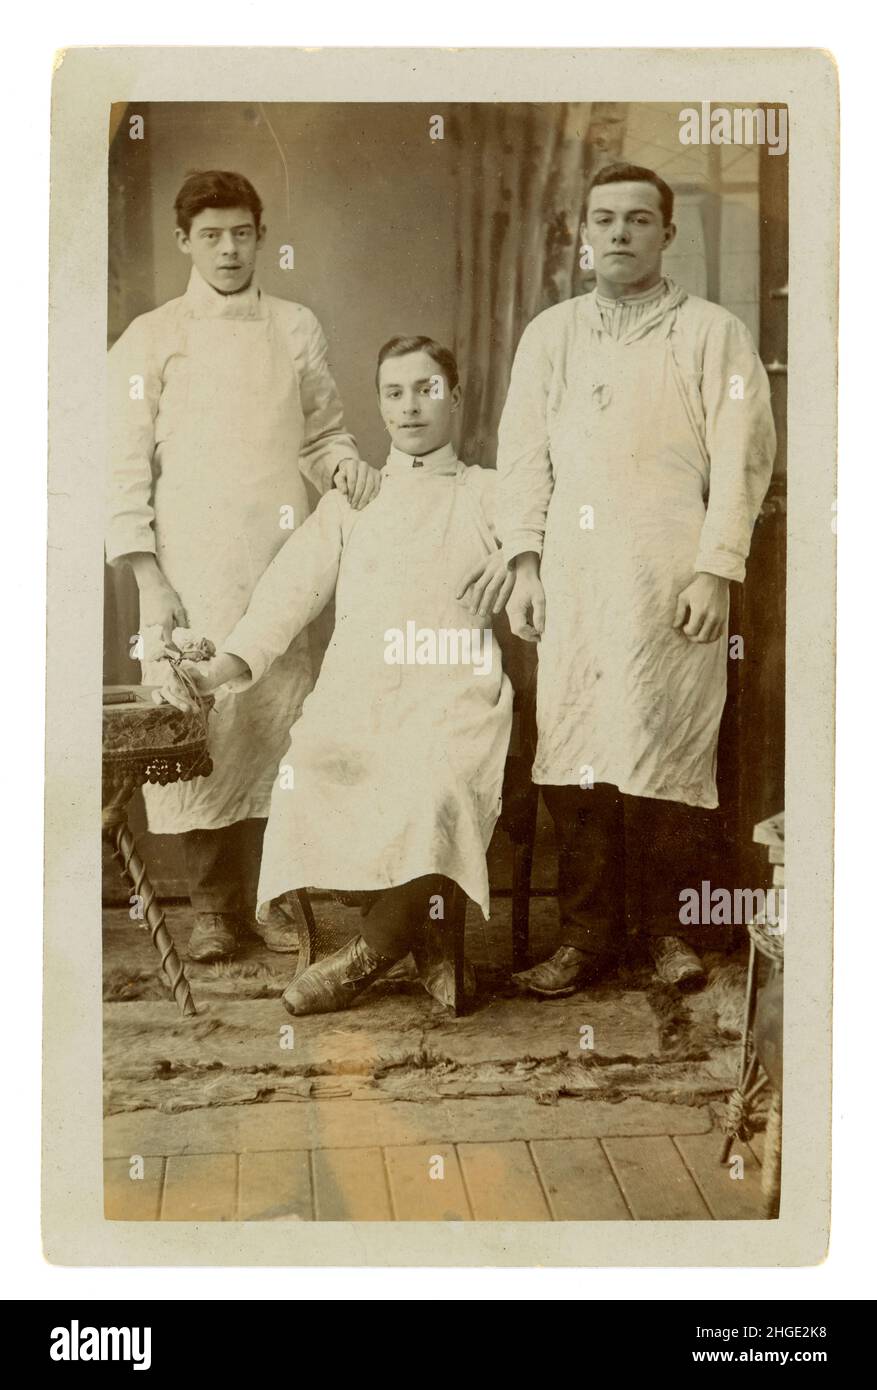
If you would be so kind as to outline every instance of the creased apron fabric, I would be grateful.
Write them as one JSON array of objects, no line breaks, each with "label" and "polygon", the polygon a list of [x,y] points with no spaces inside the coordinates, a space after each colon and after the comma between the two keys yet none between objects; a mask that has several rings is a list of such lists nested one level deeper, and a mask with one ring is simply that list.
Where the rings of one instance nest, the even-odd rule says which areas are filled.
[{"label": "creased apron fabric", "polygon": [[[218,295],[193,270],[186,296],[136,320],[111,353],[114,428],[108,559],[130,550],[153,549],[164,576],[180,596],[193,634],[220,645],[245,611],[258,580],[290,534],[281,522],[302,525],[310,509],[301,469],[304,458],[323,487],[339,457],[356,455],[354,440],[340,431],[342,411],[323,357],[325,344],[314,316],[302,306],[260,295],[255,285],[235,297]],[[265,681],[241,694],[220,689],[207,726],[214,773],[208,778],[144,789],[149,829],[161,833],[218,828],[268,813],[271,790],[290,729],[313,682],[309,640],[303,633],[280,655]],[[143,681],[158,684],[166,678],[166,665],[152,658],[161,642],[156,628],[144,631]],[[128,372],[144,374],[147,399],[127,418],[123,404]]]},{"label": "creased apron fabric", "polygon": [[379,497],[359,514],[342,497],[330,493],[280,554],[256,591],[249,612],[223,646],[244,659],[257,679],[290,633],[312,619],[337,585],[335,630],[316,685],[294,727],[272,798],[258,894],[261,903],[302,885],[343,890],[384,889],[433,872],[450,877],[489,914],[486,852],[499,811],[513,695],[494,642],[490,673],[477,676],[471,664],[387,664],[387,633],[394,629],[470,630],[477,621],[454,597],[463,572],[497,545],[491,527],[493,474],[462,465],[448,448],[415,471],[406,455],[390,455]]},{"label": "creased apron fabric", "polygon": [[[593,294],[546,312],[531,324],[519,351],[500,434],[500,530],[511,554],[540,550],[547,619],[538,652],[536,783],[563,785],[609,782],[625,793],[712,808],[718,804],[715,778],[718,731],[726,693],[727,631],[713,644],[694,644],[672,626],[678,596],[700,570],[742,579],[751,530],[769,480],[775,444],[767,379],[744,326],[730,314],[667,283],[667,294],[617,339],[605,330]],[[729,402],[728,387],[736,371],[745,383],[744,400]]]},{"label": "creased apron fabric", "polygon": [[[155,487],[156,553],[161,570],[183,599],[191,630],[220,644],[245,610],[257,581],[290,533],[280,527],[282,505],[293,506],[296,521],[305,519],[309,508],[306,488],[296,465],[303,424],[294,367],[270,319],[189,319],[186,347],[169,372],[156,425],[160,473]],[[209,718],[209,743],[214,769],[210,778],[144,790],[150,830],[169,833],[195,828],[215,828],[267,814],[271,789],[288,730],[312,684],[309,646],[304,633],[280,659],[262,685],[239,695],[220,690]],[[159,683],[163,678],[161,663],[144,663],[144,682]],[[173,421],[165,430],[165,414]]]},{"label": "creased apron fabric", "polygon": [[548,514],[541,572],[546,595],[546,626],[540,646],[537,709],[539,742],[534,781],[568,785],[586,774],[635,795],[649,795],[704,806],[716,806],[715,768],[718,728],[726,693],[726,644],[694,644],[672,627],[678,593],[694,578],[694,564],[705,515],[706,469],[681,398],[668,339],[669,317],[660,331],[633,342],[602,338],[598,352],[584,350],[570,361],[570,385],[548,425],[556,480]]}]

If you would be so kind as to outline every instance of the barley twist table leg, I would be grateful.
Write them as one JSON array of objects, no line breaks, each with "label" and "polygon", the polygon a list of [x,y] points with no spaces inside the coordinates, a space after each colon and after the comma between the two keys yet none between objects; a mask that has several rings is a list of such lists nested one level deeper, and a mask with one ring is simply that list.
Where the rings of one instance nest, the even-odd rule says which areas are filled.
[{"label": "barley twist table leg", "polygon": [[116,857],[135,892],[142,900],[145,917],[154,945],[160,956],[162,968],[169,983],[180,1012],[185,1016],[197,1015],[197,1011],[184,970],[167,927],[164,914],[158,903],[144,863],[137,852],[134,837],[126,820],[109,827]]}]

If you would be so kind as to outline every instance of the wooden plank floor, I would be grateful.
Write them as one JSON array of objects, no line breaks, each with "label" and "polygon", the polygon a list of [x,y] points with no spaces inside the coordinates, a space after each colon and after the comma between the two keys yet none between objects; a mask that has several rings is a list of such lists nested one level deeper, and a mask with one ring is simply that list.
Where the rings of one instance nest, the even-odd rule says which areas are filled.
[{"label": "wooden plank floor", "polygon": [[617,1181],[634,1220],[702,1220],[710,1218],[710,1212],[670,1136],[648,1136],[605,1139],[603,1145]]},{"label": "wooden plank floor", "polygon": [[761,1218],[760,1166],[754,1149],[737,1142],[730,1168],[718,1165],[721,1135],[715,1130],[704,1133],[450,1143],[169,1155],[145,1158],[142,1176],[131,1176],[135,1165],[120,1157],[105,1159],[105,1215],[107,1220],[164,1221],[421,1221],[756,1220]]},{"label": "wooden plank floor", "polygon": [[560,1139],[534,1142],[531,1147],[535,1163],[539,1171],[554,1220],[631,1220],[631,1214],[600,1141],[596,1139]]}]

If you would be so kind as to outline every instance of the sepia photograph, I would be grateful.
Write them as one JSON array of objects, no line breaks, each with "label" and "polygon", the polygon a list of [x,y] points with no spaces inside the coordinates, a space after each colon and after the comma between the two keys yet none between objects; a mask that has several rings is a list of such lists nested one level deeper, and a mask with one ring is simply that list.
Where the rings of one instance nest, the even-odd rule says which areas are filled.
[{"label": "sepia photograph", "polygon": [[107,122],[107,427],[102,727],[104,1218],[124,1222],[715,1222],[775,1220],[782,1203],[787,348],[789,295],[788,165],[795,134],[786,104],[719,101],[419,102],[135,101],[114,103]]},{"label": "sepia photograph", "polygon": [[837,78],[830,54],[800,49],[129,48],[65,50],[53,75],[42,1155],[43,1248],[49,1264],[114,1268],[446,1269],[764,1268],[819,1264],[828,1249],[831,1171],[838,199]]}]

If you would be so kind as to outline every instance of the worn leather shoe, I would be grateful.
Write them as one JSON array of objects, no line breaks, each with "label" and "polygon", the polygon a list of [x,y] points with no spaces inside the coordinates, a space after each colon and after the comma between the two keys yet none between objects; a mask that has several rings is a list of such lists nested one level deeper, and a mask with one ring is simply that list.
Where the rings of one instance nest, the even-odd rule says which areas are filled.
[{"label": "worn leather shoe", "polygon": [[255,917],[249,926],[250,933],[261,940],[266,947],[273,952],[282,953],[297,953],[300,948],[297,928],[281,904],[273,901],[264,914],[264,920]]},{"label": "worn leather shoe", "polygon": [[282,997],[282,1003],[288,1012],[296,1016],[330,1012],[348,1008],[366,987],[392,966],[395,958],[382,956],[373,951],[362,936],[357,936],[336,952],[310,966],[288,986]]},{"label": "worn leather shoe", "polygon": [[[418,976],[425,989],[441,1004],[450,1009],[464,1001],[455,1001],[454,970],[452,962],[446,960],[433,963],[418,972]],[[464,999],[472,999],[476,989],[476,979],[474,970],[467,960],[463,970],[463,981]]]},{"label": "worn leather shoe", "polygon": [[562,946],[549,958],[535,966],[512,976],[514,981],[531,992],[546,997],[557,997],[571,994],[597,977],[598,969],[594,961],[582,951],[570,946]]},{"label": "worn leather shoe", "polygon": [[[446,957],[447,940],[446,929],[430,921],[417,935],[412,945],[411,954],[415,963],[418,977],[425,988],[438,1002],[450,1010],[455,1004],[454,971],[453,962]],[[476,984],[475,972],[468,961],[464,961],[463,978],[464,996],[471,998],[475,994]]]},{"label": "worn leather shoe", "polygon": [[237,919],[231,914],[208,912],[197,912],[195,918],[195,924],[188,943],[187,952],[188,959],[198,962],[208,962],[221,960],[232,956],[237,948]]},{"label": "worn leather shoe", "polygon": [[706,980],[706,971],[700,958],[686,942],[676,936],[661,936],[651,938],[650,944],[651,953],[656,966],[656,975],[662,983],[684,990],[694,990],[703,986]]}]

